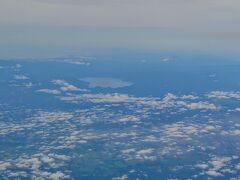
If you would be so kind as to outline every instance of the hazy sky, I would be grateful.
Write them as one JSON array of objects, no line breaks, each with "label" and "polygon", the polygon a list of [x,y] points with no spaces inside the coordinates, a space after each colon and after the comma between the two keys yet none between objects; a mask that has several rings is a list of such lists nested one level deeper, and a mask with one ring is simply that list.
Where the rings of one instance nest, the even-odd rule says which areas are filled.
[{"label": "hazy sky", "polygon": [[183,49],[197,49],[215,51],[238,52],[238,48],[240,44],[240,0],[0,0],[0,40],[1,54],[6,56],[15,49],[15,54],[25,51],[26,55],[32,48],[32,51],[39,49],[45,52],[57,52],[63,49],[67,51],[72,49],[87,48],[143,48],[168,50]]}]

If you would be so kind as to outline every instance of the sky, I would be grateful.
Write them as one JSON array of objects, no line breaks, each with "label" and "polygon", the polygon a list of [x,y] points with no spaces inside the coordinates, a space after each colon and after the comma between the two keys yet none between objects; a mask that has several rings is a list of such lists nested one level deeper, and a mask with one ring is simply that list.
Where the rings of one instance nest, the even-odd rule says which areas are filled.
[{"label": "sky", "polygon": [[50,56],[69,54],[73,53],[85,48],[115,48],[138,49],[150,49],[166,51],[196,51],[210,53],[221,53],[238,54],[238,48],[240,44],[240,0],[135,0],[0,0],[0,57],[41,56],[41,55]]}]

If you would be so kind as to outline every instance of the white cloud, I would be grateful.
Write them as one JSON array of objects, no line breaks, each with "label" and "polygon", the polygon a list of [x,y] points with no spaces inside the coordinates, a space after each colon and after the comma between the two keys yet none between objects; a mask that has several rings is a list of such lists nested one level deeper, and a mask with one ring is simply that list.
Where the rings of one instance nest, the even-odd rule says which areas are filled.
[{"label": "white cloud", "polygon": [[210,162],[210,164],[214,167],[212,169],[217,171],[218,170],[219,170],[225,166],[226,166],[226,163],[230,161],[231,161],[232,158],[230,157],[217,157],[213,158]]},{"label": "white cloud", "polygon": [[240,99],[240,92],[236,91],[237,92],[231,91],[227,92],[223,91],[213,91],[208,94],[206,95],[210,98],[225,99],[229,99],[231,98],[236,99]]},{"label": "white cloud", "polygon": [[23,85],[27,88],[31,88],[33,85],[33,83],[29,82],[27,83],[26,83]]},{"label": "white cloud", "polygon": [[210,78],[215,78],[216,76],[216,74],[211,74],[207,76]]},{"label": "white cloud", "polygon": [[240,108],[235,108],[234,111],[236,112],[240,112]]},{"label": "white cloud", "polygon": [[27,173],[23,171],[18,171],[20,172],[12,172],[8,175],[11,177],[18,177],[16,178],[22,177],[26,177],[29,175]]},{"label": "white cloud", "polygon": [[136,154],[140,156],[147,155],[145,154],[150,154],[155,150],[151,148],[148,149],[145,149],[137,151]]},{"label": "white cloud", "polygon": [[20,64],[16,64],[15,67],[17,68],[21,68],[23,66]]},{"label": "white cloud", "polygon": [[136,150],[132,148],[130,149],[126,149],[122,150],[123,155],[124,154],[128,154],[134,152],[136,152]]},{"label": "white cloud", "polygon": [[184,95],[180,97],[181,99],[186,100],[190,99],[191,100],[195,100],[199,98],[198,96],[190,95]]},{"label": "white cloud", "polygon": [[208,168],[208,164],[207,164],[201,163],[203,164],[198,164],[195,166],[201,169],[207,169]]},{"label": "white cloud", "polygon": [[220,176],[224,176],[222,174],[214,170],[208,170],[206,173],[207,175],[216,177]]},{"label": "white cloud", "polygon": [[181,105],[192,110],[204,109],[209,110],[216,110],[217,108],[217,106],[211,103],[205,102],[203,102],[199,101],[201,102],[188,103],[181,101],[177,102],[178,105]]},{"label": "white cloud", "polygon": [[82,65],[89,66],[90,64],[91,63],[85,60],[79,59],[71,59],[73,60],[66,59],[68,60],[64,60],[64,62],[77,65]]},{"label": "white cloud", "polygon": [[14,78],[17,80],[25,80],[29,79],[27,76],[23,75],[14,75]]},{"label": "white cloud", "polygon": [[67,176],[63,173],[58,171],[59,172],[53,173],[49,176],[50,179],[55,180],[66,179],[68,177],[69,179],[69,176]]},{"label": "white cloud", "polygon": [[235,167],[236,170],[240,170],[240,163],[238,163]]},{"label": "white cloud", "polygon": [[147,149],[143,149],[136,152],[136,157],[134,158],[141,160],[148,160],[152,161],[157,159],[157,157],[153,155],[152,155],[154,151],[154,150],[153,148],[149,148]]},{"label": "white cloud", "polygon": [[196,167],[200,168],[200,169],[204,170],[205,174],[208,174],[206,175],[216,177],[221,176],[223,176],[226,175],[222,173],[232,173],[236,172],[234,170],[230,168],[229,164],[231,164],[231,161],[236,159],[237,157],[236,158],[230,157],[222,156],[224,157],[218,156],[214,156],[206,163],[197,164]]},{"label": "white cloud", "polygon": [[129,179],[127,175],[122,175],[124,176],[116,177],[112,178],[112,180],[125,180]]},{"label": "white cloud", "polygon": [[55,94],[54,95],[62,93],[58,90],[50,89],[40,89],[36,91],[39,92],[51,94]]},{"label": "white cloud", "polygon": [[12,165],[8,162],[6,162],[0,161],[0,171],[4,171],[5,170]]},{"label": "white cloud", "polygon": [[115,103],[126,102],[131,101],[132,97],[130,97],[126,94],[121,94],[116,93],[112,94],[89,94],[75,95],[73,94],[69,96],[64,97],[60,97],[61,100],[68,101],[82,101],[82,100],[91,102],[96,103]]},{"label": "white cloud", "polygon": [[117,120],[116,122],[121,123],[134,122],[138,122],[141,120],[139,118],[133,115],[130,115],[123,117]]},{"label": "white cloud", "polygon": [[52,82],[57,85],[61,86],[60,89],[60,90],[65,91],[86,91],[88,90],[82,89],[81,89],[71,84],[70,84],[64,80],[53,80]]},{"label": "white cloud", "polygon": [[231,134],[236,136],[240,136],[240,129],[236,129],[232,131],[231,130]]},{"label": "white cloud", "polygon": [[194,100],[198,98],[197,97],[190,95],[191,96],[184,95],[186,96],[179,97],[173,94],[169,93],[168,93],[161,99],[157,97],[139,97],[131,96],[127,94],[114,93],[110,93],[102,94],[104,93],[95,94],[89,93],[87,94],[82,94],[78,95],[74,94],[68,94],[67,96],[63,96],[57,97],[61,100],[69,102],[76,103],[83,101],[95,103],[130,103],[142,106],[154,108],[158,109],[175,108],[181,111],[185,108],[189,110],[218,110],[219,108],[214,104],[207,102],[200,101],[196,102],[191,102],[179,100],[180,99]]},{"label": "white cloud", "polygon": [[105,88],[118,88],[130,86],[133,84],[131,82],[123,81],[119,79],[111,78],[106,78],[92,77],[89,77],[85,78],[81,78],[80,80],[88,83],[90,88],[94,88],[98,87]]}]

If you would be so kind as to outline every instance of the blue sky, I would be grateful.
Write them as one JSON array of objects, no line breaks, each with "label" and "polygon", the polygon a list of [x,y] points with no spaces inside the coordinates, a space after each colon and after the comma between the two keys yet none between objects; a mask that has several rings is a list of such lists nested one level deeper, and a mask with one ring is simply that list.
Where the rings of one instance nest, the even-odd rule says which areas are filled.
[{"label": "blue sky", "polygon": [[238,50],[240,37],[240,11],[239,13],[240,2],[236,0],[204,0],[200,1],[192,0],[171,0],[167,1],[161,0],[104,0],[100,1],[94,0],[34,0],[2,0],[0,3],[0,53],[2,58],[13,57],[34,57],[47,56],[68,55],[81,49],[92,48],[115,48],[138,49],[146,49],[166,51],[193,51],[217,54],[238,54]]}]

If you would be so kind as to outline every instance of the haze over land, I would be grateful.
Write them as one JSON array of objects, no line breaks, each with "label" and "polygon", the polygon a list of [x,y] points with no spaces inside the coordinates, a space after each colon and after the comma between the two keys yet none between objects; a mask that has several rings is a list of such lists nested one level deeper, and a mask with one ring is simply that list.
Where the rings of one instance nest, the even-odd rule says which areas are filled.
[{"label": "haze over land", "polygon": [[180,0],[117,0],[58,0],[2,0],[0,3],[0,35],[1,57],[33,57],[66,56],[70,54],[77,54],[84,49],[115,48],[155,50],[160,51],[175,51],[194,52],[218,55],[239,55],[238,50],[240,39],[240,10],[239,12],[240,2],[237,0],[204,0],[200,1]]}]

